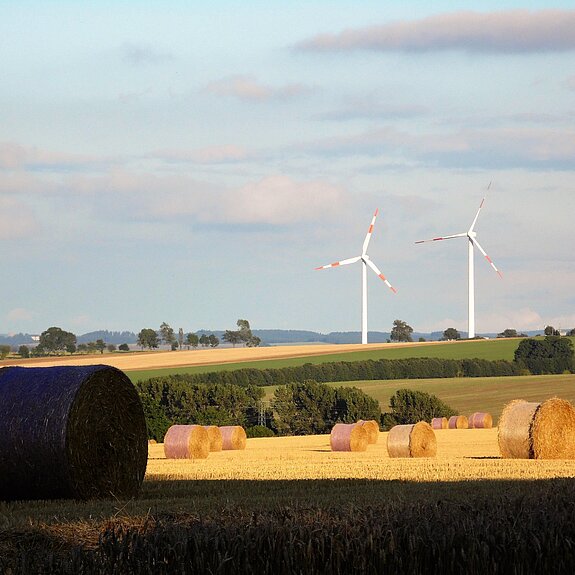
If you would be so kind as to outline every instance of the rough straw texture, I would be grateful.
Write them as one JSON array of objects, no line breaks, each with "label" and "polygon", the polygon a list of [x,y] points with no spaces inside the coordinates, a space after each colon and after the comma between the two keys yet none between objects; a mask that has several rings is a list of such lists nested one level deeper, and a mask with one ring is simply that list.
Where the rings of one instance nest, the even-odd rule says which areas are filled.
[{"label": "rough straw texture", "polygon": [[447,429],[448,427],[448,419],[445,417],[442,417],[438,418],[433,418],[431,423],[432,429]]},{"label": "rough straw texture", "polygon": [[209,448],[210,452],[218,452],[222,450],[223,446],[223,439],[221,431],[218,426],[205,426],[208,436],[209,444]]},{"label": "rough straw texture", "polygon": [[209,453],[209,440],[207,431],[203,426],[195,425],[173,425],[168,430],[164,438],[164,451],[166,459],[204,459],[208,457]]},{"label": "rough straw texture", "polygon": [[368,435],[364,426],[353,423],[351,424],[337,423],[332,429],[330,435],[330,445],[332,451],[336,451],[359,452],[366,451],[368,443]]},{"label": "rough straw texture", "polygon": [[474,412],[470,417],[468,421],[470,429],[489,429],[493,427],[493,422],[491,414],[483,412]]},{"label": "rough straw texture", "polygon": [[387,443],[387,449],[390,457],[435,457],[437,452],[437,444],[435,434],[432,428],[427,422],[421,421],[416,424],[395,426],[389,431]]},{"label": "rough straw texture", "polygon": [[148,446],[144,412],[138,395],[133,385],[124,373],[112,367],[102,365],[37,368],[8,367],[0,369],[0,500],[73,498],[78,499],[103,498],[131,498],[138,494],[146,471]]},{"label": "rough straw texture", "polygon": [[468,421],[466,416],[460,415],[458,416],[450,416],[448,423],[448,429],[468,429]]},{"label": "rough straw texture", "polygon": [[222,436],[223,443],[222,450],[241,450],[245,449],[247,437],[244,429],[240,426],[222,426],[220,429]]},{"label": "rough straw texture", "polygon": [[570,402],[557,398],[552,398],[540,404],[517,399],[505,407],[499,420],[498,439],[501,456],[505,458],[548,459],[575,459],[575,410]]},{"label": "rough straw texture", "polygon": [[366,431],[368,438],[368,444],[376,444],[378,440],[379,436],[379,424],[374,420],[358,420],[358,425],[362,426]]}]

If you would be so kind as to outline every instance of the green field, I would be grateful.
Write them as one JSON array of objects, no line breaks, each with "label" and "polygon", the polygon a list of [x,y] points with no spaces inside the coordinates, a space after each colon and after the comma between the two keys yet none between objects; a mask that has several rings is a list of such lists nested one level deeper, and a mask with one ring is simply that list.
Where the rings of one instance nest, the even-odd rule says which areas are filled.
[{"label": "green field", "polygon": [[[497,360],[501,359],[512,360],[520,339],[497,339],[493,340],[480,340],[456,342],[443,345],[432,344],[407,347],[392,347],[385,349],[339,353],[314,356],[245,362],[147,370],[142,370],[126,372],[133,382],[150,378],[173,374],[202,373],[247,368],[270,369],[302,365],[308,363],[317,364],[329,362],[389,359],[400,359],[416,357],[427,357],[451,359],[477,358],[491,360]],[[314,348],[310,345],[310,354]]]},{"label": "green field", "polygon": [[[521,399],[540,402],[550,397],[557,396],[575,403],[575,374],[549,375],[537,376],[461,378],[358,381],[329,383],[334,387],[346,386],[358,388],[378,401],[383,411],[388,411],[389,399],[398,389],[405,388],[429,393],[437,396],[454,409],[467,416],[476,411],[483,411],[491,413],[495,424],[505,404],[514,399]],[[267,400],[271,400],[276,386],[265,387]]]}]

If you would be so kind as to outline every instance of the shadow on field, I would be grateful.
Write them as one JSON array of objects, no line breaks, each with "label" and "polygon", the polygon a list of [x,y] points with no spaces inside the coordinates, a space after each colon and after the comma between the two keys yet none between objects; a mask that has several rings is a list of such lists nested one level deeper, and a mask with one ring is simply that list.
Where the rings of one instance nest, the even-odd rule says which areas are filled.
[{"label": "shadow on field", "polygon": [[[80,516],[94,513],[95,502],[77,504],[81,514],[75,524],[61,523],[0,531],[0,572],[27,573],[234,573],[288,574],[295,573],[426,573],[430,571],[444,573],[570,573],[575,572],[575,482],[573,478],[535,480],[476,480],[452,482],[430,482],[362,480],[227,481],[146,481],[141,499],[124,516],[108,517],[90,524],[90,534]],[[77,524],[85,526],[81,541],[73,540]],[[49,502],[52,512],[56,515],[59,502]]]}]

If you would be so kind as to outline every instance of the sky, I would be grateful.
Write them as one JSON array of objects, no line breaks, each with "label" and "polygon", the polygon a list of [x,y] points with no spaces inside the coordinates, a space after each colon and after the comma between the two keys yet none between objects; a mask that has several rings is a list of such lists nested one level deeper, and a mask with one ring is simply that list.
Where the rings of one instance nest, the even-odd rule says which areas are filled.
[{"label": "sky", "polygon": [[358,331],[361,326],[361,264],[316,271],[318,266],[359,255],[372,214],[380,209],[368,253],[398,292],[394,294],[371,271],[368,278],[370,330],[389,331],[395,318],[407,321],[416,331],[467,330],[467,245],[464,239],[415,245],[417,240],[467,231],[483,197],[487,196],[476,227],[477,239],[504,275],[501,279],[478,252],[475,257],[477,332],[575,327],[575,263],[573,229],[575,206],[575,11],[572,1],[462,1],[320,0],[110,1],[0,0],[0,333],[39,333],[53,325],[79,334],[101,329],[137,331],[167,322],[177,330],[233,329],[238,318],[249,319],[252,329],[304,329],[320,331]]}]

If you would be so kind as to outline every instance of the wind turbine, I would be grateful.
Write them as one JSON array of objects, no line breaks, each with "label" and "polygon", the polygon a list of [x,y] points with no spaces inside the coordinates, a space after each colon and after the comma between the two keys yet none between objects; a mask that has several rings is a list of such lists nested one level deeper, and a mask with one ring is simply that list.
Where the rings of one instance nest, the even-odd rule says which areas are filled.
[{"label": "wind turbine", "polygon": [[369,266],[388,287],[395,293],[397,291],[389,282],[383,274],[373,262],[367,254],[367,249],[371,238],[378,213],[377,208],[372,219],[362,247],[362,254],[358,256],[315,268],[317,270],[325,269],[345,265],[351,264],[362,261],[362,344],[367,344],[367,267]]},{"label": "wind turbine", "polygon": [[421,240],[414,243],[421,243],[438,241],[462,237],[468,238],[468,338],[471,339],[475,338],[475,308],[474,277],[474,247],[476,247],[484,256],[493,269],[502,277],[501,273],[476,239],[477,234],[474,230],[476,223],[485,200],[485,196],[481,202],[479,208],[471,225],[467,232],[435,238],[427,240]]}]

